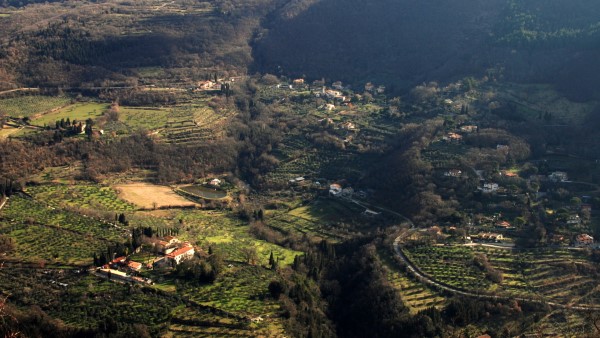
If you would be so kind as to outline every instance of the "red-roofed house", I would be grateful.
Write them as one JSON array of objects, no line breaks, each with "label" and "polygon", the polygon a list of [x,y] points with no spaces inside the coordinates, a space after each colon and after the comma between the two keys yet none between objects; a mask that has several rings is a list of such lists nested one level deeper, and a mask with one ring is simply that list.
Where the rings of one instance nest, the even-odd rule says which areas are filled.
[{"label": "red-roofed house", "polygon": [[126,257],[124,256],[120,257],[118,257],[112,260],[109,264],[110,266],[115,268],[121,265],[126,261]]},{"label": "red-roofed house", "polygon": [[184,260],[189,259],[193,257],[195,252],[193,247],[189,246],[187,246],[178,249],[172,252],[165,256],[167,259],[172,260],[177,264]]},{"label": "red-roofed house", "polygon": [[175,244],[180,242],[179,241],[176,237],[172,236],[165,236],[164,239],[169,245]]},{"label": "red-roofed house", "polygon": [[576,244],[579,245],[583,246],[586,245],[592,245],[594,242],[594,238],[591,236],[587,234],[581,234],[576,237]]},{"label": "red-roofed house", "polygon": [[333,196],[337,196],[341,194],[342,192],[342,187],[340,184],[334,183],[332,185],[331,183],[329,190],[329,194]]},{"label": "red-roofed house", "polygon": [[506,229],[511,227],[511,224],[509,222],[505,221],[500,221],[496,223],[496,227],[498,228],[502,228]]},{"label": "red-roofed house", "polygon": [[198,88],[202,90],[206,90],[215,89],[215,88],[217,85],[218,84],[214,82],[209,80],[205,80],[207,81],[202,81],[198,83]]},{"label": "red-roofed house", "polygon": [[125,261],[126,259],[126,257],[124,256],[120,257],[118,257],[112,260],[112,263],[115,264],[121,263]]},{"label": "red-roofed house", "polygon": [[135,271],[139,271],[142,267],[142,263],[135,262],[133,261],[129,261],[127,264],[127,266],[131,269]]},{"label": "red-roofed house", "polygon": [[459,142],[463,139],[462,135],[452,132],[450,132],[445,136],[442,138],[446,141],[453,142]]}]

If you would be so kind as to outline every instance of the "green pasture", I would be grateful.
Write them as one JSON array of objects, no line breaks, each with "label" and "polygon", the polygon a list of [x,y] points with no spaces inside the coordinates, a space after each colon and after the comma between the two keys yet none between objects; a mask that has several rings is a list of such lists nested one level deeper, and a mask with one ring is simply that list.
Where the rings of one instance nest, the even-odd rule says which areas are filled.
[{"label": "green pasture", "polygon": [[9,127],[5,127],[5,128],[0,129],[0,140],[8,138],[10,136],[14,135],[21,130],[18,128]]},{"label": "green pasture", "polygon": [[84,103],[78,103],[70,105],[55,112],[49,113],[44,115],[39,118],[35,119],[32,123],[39,126],[47,125],[52,127],[57,120],[66,119],[68,118],[72,121],[76,120],[82,122],[90,118],[94,119],[102,115],[110,106],[108,103],[86,102]]},{"label": "green pasture", "polygon": [[137,68],[133,69],[139,76],[148,78],[149,77],[161,77],[165,75],[165,71],[163,68],[159,67],[139,67],[141,68]]},{"label": "green pasture", "polygon": [[69,97],[58,96],[28,95],[26,96],[19,96],[11,98],[6,98],[0,99],[0,112],[5,113],[9,116],[17,118],[30,117],[31,119],[34,115],[43,113],[48,111],[54,109],[68,105],[71,101]]}]

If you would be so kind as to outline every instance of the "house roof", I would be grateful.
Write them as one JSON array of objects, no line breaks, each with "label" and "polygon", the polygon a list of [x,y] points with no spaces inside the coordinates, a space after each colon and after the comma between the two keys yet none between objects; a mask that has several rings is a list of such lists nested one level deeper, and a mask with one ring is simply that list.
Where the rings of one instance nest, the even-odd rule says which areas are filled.
[{"label": "house roof", "polygon": [[120,256],[122,257],[118,257],[112,260],[112,263],[120,263],[126,260],[126,257],[124,256]]},{"label": "house roof", "polygon": [[142,263],[134,262],[135,261],[131,261],[129,262],[128,262],[127,266],[135,270],[138,270],[142,268]]},{"label": "house roof", "polygon": [[171,258],[175,258],[179,256],[183,255],[189,252],[194,250],[193,247],[189,246],[185,247],[183,247],[176,250],[166,255],[166,257]]},{"label": "house roof", "polygon": [[484,233],[480,234],[480,237],[485,239],[488,238],[494,238],[503,237],[503,235],[502,234],[494,233]]}]

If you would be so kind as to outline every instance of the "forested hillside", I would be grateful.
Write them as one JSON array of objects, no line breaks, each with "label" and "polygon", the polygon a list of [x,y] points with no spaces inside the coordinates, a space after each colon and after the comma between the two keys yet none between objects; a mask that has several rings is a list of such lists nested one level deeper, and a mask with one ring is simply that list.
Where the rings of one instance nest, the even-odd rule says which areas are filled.
[{"label": "forested hillside", "polygon": [[[350,82],[378,81],[401,86],[429,79],[461,75],[470,70],[471,62],[478,62],[477,51],[487,37],[502,7],[503,1],[445,1],[441,2],[423,1],[357,1],[325,0],[317,3],[300,14],[290,17],[284,14],[277,21],[273,22],[268,34],[259,42],[255,54],[259,66],[272,71],[289,72],[314,78],[322,77]],[[286,43],[294,40],[293,44]]]},{"label": "forested hillside", "polygon": [[[237,75],[255,71],[317,79],[341,80],[358,88],[368,81],[386,85],[389,92],[400,94],[417,84],[428,81],[448,81],[485,74],[511,81],[551,83],[571,98],[582,101],[600,97],[598,90],[600,67],[599,30],[600,4],[591,0],[563,1],[490,0],[434,1],[283,0],[233,1],[214,0],[201,2],[192,1],[94,2],[3,2],[0,31],[4,37],[0,49],[0,87],[7,89],[18,86],[68,86],[129,85],[146,84],[158,78],[183,82],[200,79],[210,74]],[[24,6],[18,11],[13,6]]]},{"label": "forested hillside", "polygon": [[[439,81],[479,73],[492,69],[508,80],[528,82],[550,82],[574,99],[583,100],[600,95],[593,89],[598,83],[598,32],[600,3],[588,0],[568,1],[559,0],[547,1],[498,0],[490,1],[357,1],[323,0],[309,6],[294,5],[296,12],[282,11],[277,19],[270,23],[269,30],[258,43],[254,51],[258,68],[272,72],[291,73],[318,79],[322,77],[357,84],[372,81],[385,84],[397,90],[409,87],[424,81],[435,80]],[[298,7],[306,9],[298,13]]]},{"label": "forested hillside", "polygon": [[246,73],[247,66],[251,63],[251,48],[248,44],[260,23],[270,10],[271,0],[257,1],[172,1],[138,1],[134,2],[112,1],[95,2],[79,1],[69,1],[58,3],[31,4],[20,9],[6,7],[0,11],[0,29],[3,37],[0,47],[0,88],[9,88],[19,86],[89,86],[124,85],[133,86],[150,79],[169,79],[171,83],[198,80],[215,73],[232,76]]}]

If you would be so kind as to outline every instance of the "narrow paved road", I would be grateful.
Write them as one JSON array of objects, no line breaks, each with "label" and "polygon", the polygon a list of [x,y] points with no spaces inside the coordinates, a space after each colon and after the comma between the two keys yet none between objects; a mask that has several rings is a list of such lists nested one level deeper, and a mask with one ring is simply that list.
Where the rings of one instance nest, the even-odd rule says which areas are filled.
[{"label": "narrow paved road", "polygon": [[506,296],[499,296],[495,295],[478,293],[467,290],[462,290],[441,282],[435,280],[424,273],[407,258],[402,251],[400,245],[403,235],[396,237],[393,244],[395,252],[405,265],[409,273],[413,275],[416,279],[422,283],[450,293],[479,299],[494,300],[515,300],[523,302],[528,302],[545,304],[552,307],[566,309],[581,311],[600,311],[600,305],[583,304],[577,305],[572,305],[564,304],[548,301],[541,299]]},{"label": "narrow paved road", "polygon": [[8,90],[2,91],[0,91],[0,95],[5,94],[22,91],[39,91],[39,88],[17,88],[15,89]]},{"label": "narrow paved road", "polygon": [[3,208],[8,201],[9,199],[9,197],[5,197],[0,203],[0,211]]}]

